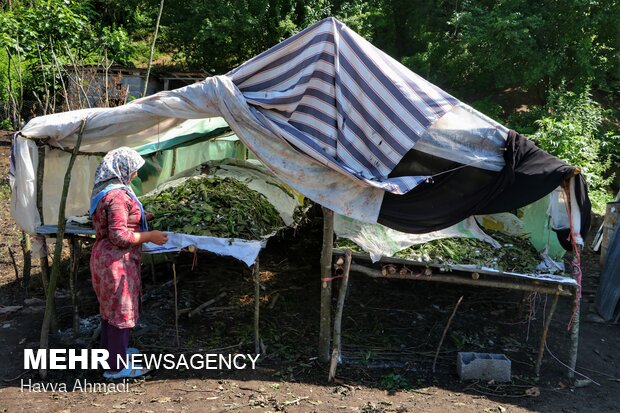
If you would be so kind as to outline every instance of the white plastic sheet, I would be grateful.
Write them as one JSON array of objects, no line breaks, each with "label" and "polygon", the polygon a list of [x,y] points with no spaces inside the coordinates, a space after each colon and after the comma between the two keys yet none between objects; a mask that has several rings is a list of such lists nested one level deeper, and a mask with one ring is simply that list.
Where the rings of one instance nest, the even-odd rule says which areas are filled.
[{"label": "white plastic sheet", "polygon": [[[156,142],[157,137],[188,119],[206,118],[222,116],[248,148],[272,172],[288,185],[313,200],[337,212],[365,222],[376,222],[379,213],[384,191],[364,184],[313,160],[299,151],[264,127],[259,121],[254,109],[250,108],[241,93],[227,76],[215,76],[198,83],[172,91],[161,92],[115,108],[99,108],[60,113],[35,118],[28,123],[20,133],[31,138],[51,138],[51,144],[71,149],[75,143],[81,122],[86,119],[81,151],[108,151],[123,145],[133,147]],[[11,189],[19,191],[22,204],[34,205],[36,201],[36,181],[16,181]],[[18,225],[32,234],[36,225],[36,207],[19,213],[12,207],[12,213]],[[20,170],[25,170],[29,176],[36,177],[37,165],[27,153],[27,147],[23,144],[16,150],[21,153],[17,160]],[[54,188],[62,188],[62,177],[49,184]],[[75,200],[83,203],[89,200]]]},{"label": "white plastic sheet", "polygon": [[209,251],[219,255],[230,256],[243,261],[247,266],[251,266],[256,260],[260,251],[265,245],[265,241],[219,238],[207,236],[199,236],[183,234],[171,232],[166,232],[168,235],[168,242],[161,246],[151,243],[147,243],[143,244],[142,251],[150,254],[179,251],[190,246],[194,246],[199,249]]},{"label": "white plastic sheet", "polygon": [[422,244],[433,240],[456,237],[476,238],[486,242],[499,249],[500,244],[481,230],[472,216],[463,221],[446,229],[424,234],[413,234],[403,233],[378,224],[368,224],[335,214],[334,221],[334,230],[338,237],[350,239],[365,251],[369,253],[372,261],[376,262],[380,260],[382,256],[391,257],[397,252],[405,249],[413,245]]}]

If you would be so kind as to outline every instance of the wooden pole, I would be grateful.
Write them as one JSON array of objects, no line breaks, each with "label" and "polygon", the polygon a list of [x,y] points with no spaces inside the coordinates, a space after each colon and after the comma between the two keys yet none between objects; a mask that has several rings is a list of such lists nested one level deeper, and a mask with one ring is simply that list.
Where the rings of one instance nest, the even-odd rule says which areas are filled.
[{"label": "wooden pole", "polygon": [[510,283],[497,280],[475,279],[456,276],[439,274],[427,275],[414,275],[408,274],[402,275],[397,272],[391,275],[383,275],[380,270],[370,268],[357,264],[352,264],[351,271],[357,272],[374,278],[393,279],[404,279],[418,281],[428,281],[467,285],[487,287],[511,289],[525,291],[533,291],[550,294],[556,294],[564,296],[572,296],[570,291],[561,289],[560,284],[556,287]]},{"label": "wooden pole", "polygon": [[332,210],[323,207],[323,239],[321,261],[321,291],[320,314],[319,351],[319,361],[326,363],[330,360],[330,341],[331,319],[331,282],[326,279],[331,278],[332,264],[333,241],[334,231],[333,233],[334,214]]},{"label": "wooden pole", "polygon": [[77,337],[79,330],[79,313],[77,295],[77,276],[79,268],[79,263],[81,252],[81,247],[79,239],[74,236],[70,236],[71,251],[71,262],[72,266],[69,278],[70,284],[71,295],[73,315],[73,336]]},{"label": "wooden pole", "polygon": [[[85,118],[81,124],[78,134],[77,141],[72,154],[65,174],[62,192],[59,206],[58,221],[58,225],[53,262],[47,293],[45,313],[41,330],[40,341],[40,349],[44,350],[48,350],[49,332],[51,324],[54,298],[57,281],[60,271],[60,265],[66,221],[65,218],[65,207],[71,179],[71,172],[81,143],[86,122]],[[42,379],[47,378],[47,368],[41,368],[39,372]]]},{"label": "wooden pole", "polygon": [[435,373],[436,362],[442,345],[445,338],[447,332],[455,315],[460,304],[462,302],[463,296],[461,296],[457,302],[450,317],[449,318],[447,323],[445,327],[438,345],[436,351],[433,362],[432,368],[432,372]]},{"label": "wooden pole", "polygon": [[23,264],[22,279],[24,288],[28,288],[30,282],[32,259],[32,253],[31,240],[29,235],[22,231],[22,241],[21,243],[23,255]]},{"label": "wooden pole", "polygon": [[260,279],[259,258],[257,257],[253,267],[254,291],[254,327],[255,349],[255,354],[260,354],[261,350],[260,341],[259,322],[260,312]]},{"label": "wooden pole", "polygon": [[176,267],[175,263],[172,264],[173,276],[174,291],[175,309],[175,324],[176,342],[178,348],[180,345],[179,335],[178,320],[178,293],[177,286]]},{"label": "wooden pole", "polygon": [[340,355],[341,339],[341,333],[342,317],[348,285],[349,275],[351,264],[351,250],[345,250],[345,259],[343,276],[339,292],[336,313],[334,318],[333,341],[333,347],[331,356],[331,360],[328,378],[328,381],[333,381],[335,377],[338,361]]},{"label": "wooden pole", "polygon": [[571,343],[568,362],[569,369],[567,374],[569,379],[573,379],[574,378],[577,361],[578,350],[579,340],[580,316],[580,308],[579,301],[575,299],[574,308],[574,319],[571,326]]},{"label": "wooden pole", "polygon": [[540,376],[540,370],[543,357],[545,351],[545,347],[548,331],[550,325],[558,302],[559,296],[558,294],[555,294],[553,298],[552,304],[549,313],[546,317],[540,342],[537,360],[535,366],[535,372],[536,376]]},{"label": "wooden pole", "polygon": [[[42,206],[43,188],[45,161],[45,146],[41,144],[38,148],[37,185],[36,202],[41,224],[45,224]],[[49,279],[49,263],[47,255],[47,245],[46,238],[42,237],[43,248],[46,255],[40,258],[40,269],[41,279],[44,291],[47,295]]]}]

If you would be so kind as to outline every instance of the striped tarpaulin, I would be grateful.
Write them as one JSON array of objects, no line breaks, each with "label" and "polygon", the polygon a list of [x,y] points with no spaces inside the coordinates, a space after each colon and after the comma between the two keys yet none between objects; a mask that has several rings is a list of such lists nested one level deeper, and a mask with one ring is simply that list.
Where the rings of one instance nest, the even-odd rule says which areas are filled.
[{"label": "striped tarpaulin", "polygon": [[427,178],[418,176],[388,178],[389,174],[403,157],[415,144],[429,126],[457,104],[458,100],[412,72],[335,19],[327,18],[250,60],[227,74],[242,93],[260,121],[274,133],[287,141],[300,151],[329,167],[390,192],[400,194],[407,192]]}]

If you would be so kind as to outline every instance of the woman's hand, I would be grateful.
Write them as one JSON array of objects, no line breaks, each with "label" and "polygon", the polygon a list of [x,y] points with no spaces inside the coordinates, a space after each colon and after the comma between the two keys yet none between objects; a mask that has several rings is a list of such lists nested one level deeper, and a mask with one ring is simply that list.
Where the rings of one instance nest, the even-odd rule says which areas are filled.
[{"label": "woman's hand", "polygon": [[154,217],[153,213],[149,211],[145,211],[145,217],[147,221],[149,221],[153,219]]},{"label": "woman's hand", "polygon": [[151,242],[156,244],[161,245],[165,244],[168,240],[167,234],[157,230],[152,231],[144,232],[133,232],[134,238],[133,245],[139,245],[147,242]]},{"label": "woman's hand", "polygon": [[163,232],[156,230],[152,231],[149,231],[150,238],[150,242],[155,243],[153,244],[161,245],[165,244],[168,240],[167,234]]}]

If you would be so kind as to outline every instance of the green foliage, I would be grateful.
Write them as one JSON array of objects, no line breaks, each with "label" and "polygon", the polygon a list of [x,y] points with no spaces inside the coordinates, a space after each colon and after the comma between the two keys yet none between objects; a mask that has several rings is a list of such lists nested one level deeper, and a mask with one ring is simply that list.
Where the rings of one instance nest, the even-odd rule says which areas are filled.
[{"label": "green foliage", "polygon": [[606,178],[605,174],[610,166],[610,158],[602,154],[604,138],[600,130],[603,120],[603,111],[599,104],[592,99],[588,89],[580,93],[566,91],[564,87],[551,91],[547,107],[548,115],[537,122],[539,129],[532,137],[538,146],[570,164],[581,168],[582,173],[588,182],[593,209],[600,213],[604,211],[606,202],[611,199],[606,189],[612,178]]},{"label": "green foliage", "polygon": [[145,208],[154,214],[152,228],[195,235],[203,235],[227,238],[260,239],[284,226],[282,219],[275,208],[263,194],[250,189],[242,182],[229,178],[202,177],[204,178],[193,178],[175,187],[166,190],[154,196],[145,196],[141,200]]},{"label": "green foliage", "polygon": [[501,105],[500,105],[488,98],[484,98],[473,102],[471,105],[472,107],[493,119],[501,119],[503,113],[503,109]]},{"label": "green foliage", "polygon": [[391,392],[402,390],[408,390],[412,388],[411,383],[404,377],[399,374],[392,373],[382,376],[380,380],[380,385],[387,390]]}]

